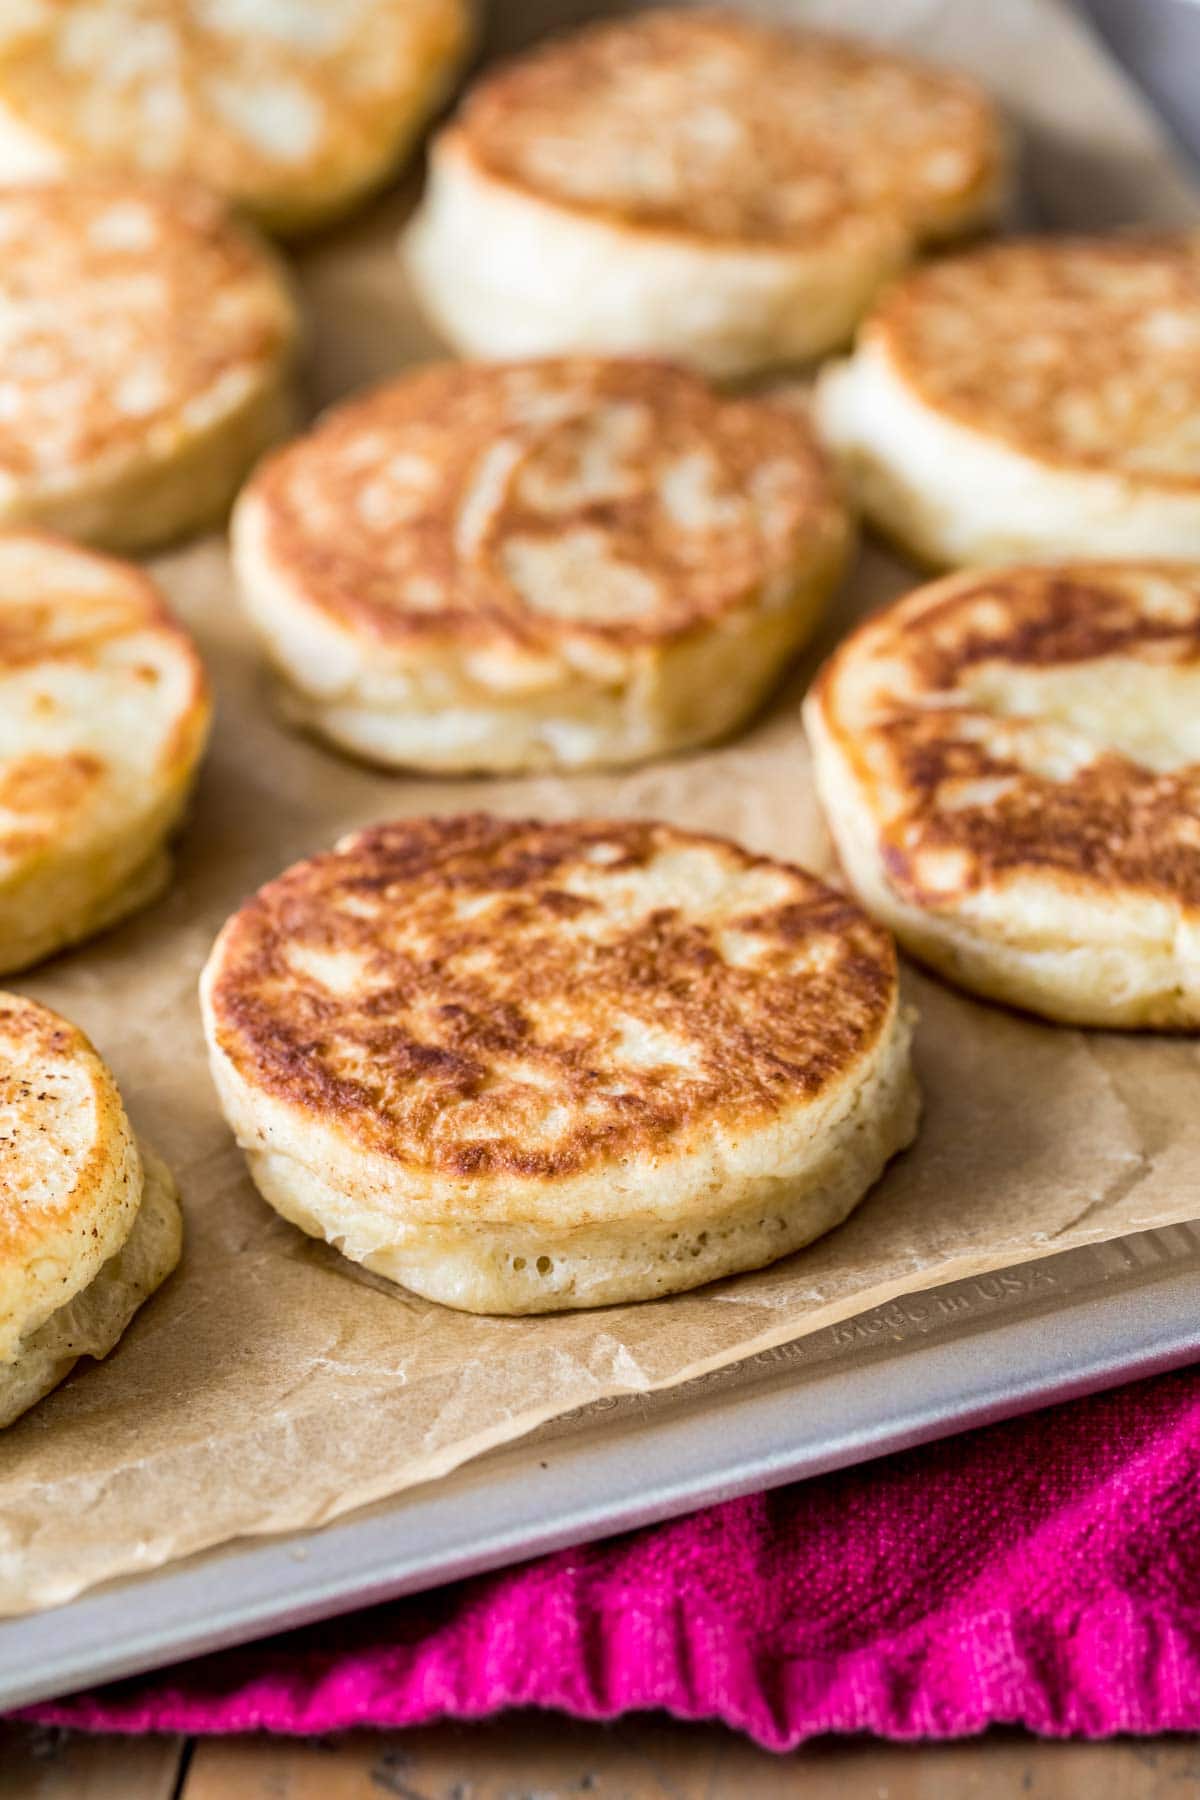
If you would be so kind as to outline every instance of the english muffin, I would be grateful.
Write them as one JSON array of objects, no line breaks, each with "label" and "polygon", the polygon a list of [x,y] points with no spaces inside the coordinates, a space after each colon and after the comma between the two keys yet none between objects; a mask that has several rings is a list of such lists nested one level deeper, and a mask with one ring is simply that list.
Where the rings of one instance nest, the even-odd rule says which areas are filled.
[{"label": "english muffin", "polygon": [[214,200],[197,189],[117,177],[83,176],[69,183],[0,188],[0,527],[34,523],[110,549],[144,549],[219,520],[252,461],[281,433],[289,417],[288,376],[296,324],[292,303],[275,259]]},{"label": "english muffin", "polygon": [[992,224],[1007,191],[1004,134],[994,107],[975,85],[960,77],[851,40],[782,31],[731,13],[664,8],[590,26],[536,49],[481,80],[433,144],[428,191],[406,243],[418,295],[447,340],[470,355],[519,356],[583,350],[661,353],[727,377],[815,356],[843,344],[882,284],[918,247]]},{"label": "english muffin", "polygon": [[205,1025],[219,1097],[261,1192],[283,1216],[373,1270],[427,1297],[471,1312],[530,1313],[650,1298],[774,1261],[842,1221],[916,1129],[918,1104],[891,939],[852,904],[800,870],[667,825],[626,821],[543,824],[480,815],[399,821],[362,832],[269,883],[223,928],[201,981]]},{"label": "english muffin", "polygon": [[133,567],[37,534],[0,533],[0,973],[25,967],[114,923],[158,895],[171,872],[165,841],[181,815],[204,745],[211,713],[207,682],[191,641],[169,615],[151,579]]},{"label": "english muffin", "polygon": [[164,1280],[180,1259],[182,1222],[174,1183],[162,1163],[136,1143],[112,1074],[80,1030],[31,1000],[0,993],[0,1346],[0,1426],[7,1425],[63,1379],[81,1356],[103,1357],[111,1350],[142,1303]]},{"label": "english muffin", "polygon": [[288,232],[325,222],[383,177],[409,145],[447,88],[469,40],[468,0],[34,0],[5,8],[0,21],[0,182],[68,176],[101,168],[190,178],[227,195],[273,230]]},{"label": "english muffin", "polygon": [[720,396],[694,375],[660,363],[578,358],[514,365],[434,365],[348,403],[265,463],[238,500],[233,526],[234,558],[244,603],[271,659],[287,681],[291,715],[338,746],[381,764],[444,771],[568,768],[633,761],[722,736],[752,711],[814,624],[845,559],[849,527],[830,472],[803,419],[784,405]]},{"label": "english muffin", "polygon": [[922,562],[937,565],[1085,557],[1200,557],[1200,234],[1017,240],[931,263],[897,283],[865,324],[851,358],[822,372],[816,395],[816,422],[845,467],[862,509],[880,528]]},{"label": "english muffin", "polygon": [[847,874],[862,901],[912,953],[966,988],[1066,1023],[1111,1027],[1194,1028],[1200,1025],[1200,565],[1113,562],[1018,567],[959,574],[923,588],[870,620],[838,650],[819,678],[805,707],[820,795]]}]

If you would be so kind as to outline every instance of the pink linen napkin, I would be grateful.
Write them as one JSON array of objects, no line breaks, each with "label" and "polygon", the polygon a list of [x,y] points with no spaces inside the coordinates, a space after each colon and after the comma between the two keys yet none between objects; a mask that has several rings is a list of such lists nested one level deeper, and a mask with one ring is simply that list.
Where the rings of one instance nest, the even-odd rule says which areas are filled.
[{"label": "pink linen napkin", "polygon": [[327,1733],[354,1726],[394,1727],[521,1706],[551,1707],[591,1719],[654,1707],[691,1719],[718,1719],[777,1750],[824,1731],[935,1739],[971,1734],[1003,1721],[1044,1733],[1092,1736],[1200,1729],[1200,1371],[1183,1371],[851,1470],[808,1481],[275,1639],[29,1710],[24,1717],[94,1730]]}]

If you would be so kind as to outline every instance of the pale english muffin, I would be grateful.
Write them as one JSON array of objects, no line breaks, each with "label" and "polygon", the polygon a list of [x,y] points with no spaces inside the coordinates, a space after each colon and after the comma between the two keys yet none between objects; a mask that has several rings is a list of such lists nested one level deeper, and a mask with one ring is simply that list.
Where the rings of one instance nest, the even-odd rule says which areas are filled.
[{"label": "pale english muffin", "polygon": [[114,1346],[143,1300],[163,1282],[180,1258],[182,1223],[174,1183],[159,1160],[137,1146],[111,1073],[81,1032],[47,1009],[28,1000],[0,993],[0,1320],[0,1426],[8,1424],[63,1379],[80,1356],[104,1357]]},{"label": "pale english muffin", "polygon": [[441,771],[508,770],[624,763],[709,740],[730,730],[752,710],[815,622],[845,559],[849,527],[826,462],[797,411],[764,401],[721,397],[696,376],[664,364],[579,358],[521,365],[436,365],[351,402],[265,463],[238,500],[233,527],[235,565],[248,614],[291,691],[290,712],[336,745],[383,764]]},{"label": "pale english muffin", "polygon": [[965,79],[860,43],[770,28],[731,13],[663,9],[592,26],[537,49],[482,80],[433,146],[428,192],[406,243],[411,269],[427,311],[452,343],[473,355],[510,356],[584,350],[653,352],[693,362],[712,374],[734,375],[823,353],[845,342],[883,281],[920,245],[975,230],[994,221],[1007,189],[1004,133],[989,99]]},{"label": "pale english muffin", "polygon": [[1159,562],[1034,566],[961,574],[923,588],[868,622],[840,648],[821,675],[805,707],[820,793],[845,869],[863,902],[913,953],[965,987],[1058,1020],[1084,1025],[1189,1028],[1200,1026],[1200,567]]},{"label": "pale english muffin", "polygon": [[815,402],[818,425],[841,459],[867,516],[920,560],[936,565],[1072,557],[1200,557],[1200,234],[1174,236],[1018,240],[933,263],[899,282],[867,321],[851,359],[822,373]]},{"label": "pale english muffin", "polygon": [[900,1008],[892,941],[854,905],[799,869],[747,854],[730,843],[647,822],[536,824],[481,815],[404,821],[362,832],[271,882],[224,927],[201,982],[205,1023],[219,1096],[261,1192],[282,1215],[357,1261],[429,1298],[470,1311],[525,1313],[650,1298],[773,1261],[841,1222],[916,1128],[918,1102],[909,1060],[910,1017]]},{"label": "pale english muffin", "polygon": [[169,878],[170,862],[163,844],[182,812],[204,745],[211,709],[205,676],[189,639],[171,618],[149,578],[131,566],[33,534],[0,534],[0,972],[22,968],[111,924],[155,897]]},{"label": "pale english muffin", "polygon": [[0,11],[0,181],[16,181],[106,168],[191,178],[231,197],[271,229],[288,232],[318,224],[345,208],[387,173],[440,101],[468,43],[470,18],[467,0],[22,0]]},{"label": "pale english muffin", "polygon": [[228,215],[221,203],[196,188],[107,176],[0,190],[0,527],[34,523],[109,548],[142,549],[219,520],[251,462],[280,435],[290,417],[287,386],[296,322],[286,284],[272,255]]}]

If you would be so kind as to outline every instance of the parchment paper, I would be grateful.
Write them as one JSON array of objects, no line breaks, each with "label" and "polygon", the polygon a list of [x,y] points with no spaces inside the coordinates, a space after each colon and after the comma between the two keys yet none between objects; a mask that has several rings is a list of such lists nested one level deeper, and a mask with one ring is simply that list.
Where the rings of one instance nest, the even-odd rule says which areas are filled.
[{"label": "parchment paper", "polygon": [[[439,1473],[588,1400],[674,1384],[919,1288],[1200,1213],[1200,1056],[1196,1043],[1059,1031],[967,1000],[914,973],[907,980],[923,1015],[917,1051],[927,1110],[921,1137],[846,1226],[816,1246],[768,1270],[653,1304],[521,1321],[462,1316],[388,1287],[280,1221],[255,1194],[218,1112],[206,1071],[193,990],[219,923],[262,880],[351,827],[389,815],[485,805],[512,812],[650,814],[734,834],[752,847],[827,866],[796,707],[807,673],[853,616],[914,578],[871,550],[815,653],[756,727],[731,746],[613,778],[490,783],[394,780],[339,761],[275,725],[234,606],[222,543],[211,539],[155,565],[202,645],[219,689],[219,724],[170,896],[128,927],[18,984],[84,1025],[113,1063],[137,1124],[174,1164],[187,1206],[186,1261],[104,1365],[89,1365],[0,1439],[0,1611],[16,1613],[64,1600],[88,1585],[236,1536],[310,1525]],[[1197,217],[1196,202],[1141,107],[1067,14],[1045,0],[945,0],[940,4],[832,0],[810,10],[846,25],[886,22],[889,35],[976,69],[1031,127],[1030,195],[1044,223]],[[317,403],[436,349],[408,308],[392,246],[405,199],[398,194],[303,256],[300,275],[314,314],[312,399]],[[569,6],[508,2],[526,34]]]}]

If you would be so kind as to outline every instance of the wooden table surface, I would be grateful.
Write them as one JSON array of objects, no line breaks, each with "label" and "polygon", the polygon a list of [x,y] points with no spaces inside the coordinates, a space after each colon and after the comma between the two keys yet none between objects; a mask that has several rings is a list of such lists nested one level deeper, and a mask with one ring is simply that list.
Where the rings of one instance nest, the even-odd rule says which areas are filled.
[{"label": "wooden table surface", "polygon": [[827,1741],[786,1757],[770,1756],[720,1728],[684,1725],[645,1716],[608,1726],[583,1726],[551,1716],[525,1713],[494,1723],[351,1736],[328,1741],[240,1738],[211,1740],[95,1738],[15,1726],[0,1726],[0,1800],[387,1800],[647,1800],[770,1800],[799,1793],[807,1800],[1104,1800],[1181,1800],[1200,1791],[1200,1740],[1187,1738],[1094,1745],[1043,1743],[1013,1732],[961,1744],[914,1747]]}]

